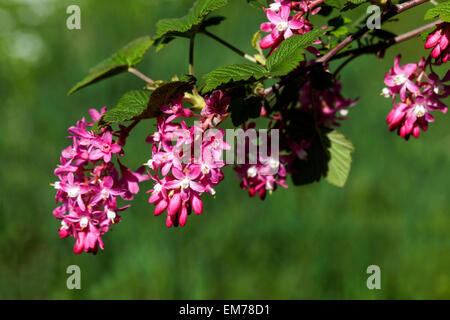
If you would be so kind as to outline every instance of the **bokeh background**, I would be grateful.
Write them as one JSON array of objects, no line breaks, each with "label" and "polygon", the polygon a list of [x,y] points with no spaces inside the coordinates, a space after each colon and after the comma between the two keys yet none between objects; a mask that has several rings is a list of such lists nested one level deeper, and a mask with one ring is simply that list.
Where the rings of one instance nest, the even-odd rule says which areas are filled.
[{"label": "bokeh background", "polygon": [[[339,189],[324,182],[278,191],[264,201],[251,198],[239,188],[239,182],[231,168],[226,169],[226,179],[218,186],[216,199],[206,197],[204,215],[190,217],[185,228],[166,229],[164,216],[155,217],[143,191],[122,217],[123,221],[104,237],[106,249],[95,256],[86,254],[79,256],[72,254],[73,239],[58,239],[59,222],[51,214],[54,207],[53,172],[61,150],[67,146],[66,129],[87,113],[88,109],[115,105],[122,93],[142,86],[142,82],[130,74],[123,74],[85,89],[70,97],[65,96],[69,89],[86,74],[88,69],[134,38],[155,32],[155,21],[161,18],[182,16],[192,4],[192,0],[100,0],[0,0],[0,299],[334,299],[450,299],[450,211],[448,205],[450,169],[450,116],[438,114],[430,129],[419,139],[406,142],[387,130],[385,118],[392,104],[380,95],[384,76],[399,51],[403,52],[402,63],[417,61],[425,52],[420,37],[390,49],[383,61],[368,55],[353,62],[341,73],[345,96],[359,97],[359,103],[352,110],[340,130],[353,141],[356,148],[351,175],[346,187]],[[249,52],[251,37],[265,17],[263,13],[247,5],[245,0],[230,0],[231,4],[217,13],[229,17],[223,24],[210,30]],[[188,40],[177,40],[157,54],[152,49],[138,68],[152,78],[168,80],[174,74],[187,73]],[[198,36],[196,50],[196,74],[200,76],[216,67],[245,60],[203,36]],[[140,123],[128,142],[126,165],[136,167],[148,159],[150,150],[143,137],[154,128],[154,121]],[[385,28],[399,34],[422,24],[426,4],[400,16],[400,23],[387,23]],[[71,31],[66,28],[66,7],[72,4],[81,6],[82,29]],[[66,289],[66,267],[73,264],[81,266],[82,290]],[[380,265],[382,274],[382,290],[368,290],[366,268],[372,264]],[[149,182],[142,185],[142,191],[150,188]],[[446,71],[445,66],[438,70],[441,75]]]}]

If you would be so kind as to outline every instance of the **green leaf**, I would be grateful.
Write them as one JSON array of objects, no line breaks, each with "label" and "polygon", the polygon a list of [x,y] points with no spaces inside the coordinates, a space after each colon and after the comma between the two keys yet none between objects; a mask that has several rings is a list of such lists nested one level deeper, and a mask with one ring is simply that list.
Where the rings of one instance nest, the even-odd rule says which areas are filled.
[{"label": "green leaf", "polygon": [[336,130],[334,130],[327,135],[331,143],[329,150],[330,154],[330,160],[328,164],[328,172],[326,178],[328,182],[339,187],[343,187],[345,184],[350,172],[351,164],[352,160],[351,153],[354,152],[354,147],[350,140],[347,139],[343,134]]},{"label": "green leaf", "polygon": [[316,123],[314,117],[310,114],[304,111],[293,109],[288,114],[289,127],[286,133],[289,138],[295,141],[300,141],[305,140],[311,142],[311,145],[306,150],[307,155],[305,159],[296,158],[292,167],[296,173],[292,174],[292,179],[295,185],[302,185],[318,181],[327,174],[328,168],[328,164],[330,157],[328,149],[330,144],[330,142],[326,134],[330,130],[328,129],[317,130]]},{"label": "green leaf", "polygon": [[282,42],[279,46],[266,61],[266,65],[272,76],[281,76],[287,74],[298,67],[300,61],[303,61],[304,57],[304,49],[313,44],[318,38],[326,32],[322,29],[315,29],[303,35],[294,35]]},{"label": "green leaf", "polygon": [[153,41],[150,37],[146,36],[137,39],[127,45],[114,54],[109,58],[100,63],[89,71],[89,75],[79,82],[69,91],[68,95],[70,95],[82,88],[104,79],[126,71],[137,64],[141,61],[145,53],[153,43]]},{"label": "green leaf", "polygon": [[293,174],[292,178],[295,185],[302,185],[311,183],[319,181],[322,177],[322,176],[326,176],[328,169],[328,164],[330,157],[328,150],[327,150],[330,142],[327,136],[321,133],[317,132],[313,137],[312,141],[312,145],[306,150],[307,154],[306,160],[297,160],[295,167],[300,173]]},{"label": "green leaf", "polygon": [[186,16],[180,18],[170,19],[165,19],[158,21],[156,25],[157,29],[155,39],[155,43],[167,43],[175,37],[191,37],[193,33],[199,32],[199,27],[209,13],[210,13],[228,4],[228,0],[197,0]]},{"label": "green leaf", "polygon": [[440,3],[440,4],[430,9],[426,12],[425,17],[426,20],[436,18],[438,18],[446,22],[450,22],[450,0],[446,2]]},{"label": "green leaf", "polygon": [[229,110],[231,113],[231,119],[234,126],[237,127],[246,122],[250,118],[257,118],[260,116],[261,110],[263,103],[260,97],[251,96],[246,98],[239,97],[232,100],[229,106]]},{"label": "green leaf", "polygon": [[146,91],[131,91],[124,94],[120,99],[116,107],[108,111],[104,114],[100,120],[100,124],[109,124],[126,121],[133,120],[141,118],[141,116],[146,109],[150,96],[150,92]]},{"label": "green leaf", "polygon": [[242,64],[238,64],[234,65],[230,65],[216,69],[212,71],[204,76],[205,81],[204,86],[202,89],[202,93],[206,93],[215,89],[221,85],[226,84],[230,82],[242,81],[246,81],[250,79],[254,80],[258,80],[267,76],[267,72],[263,67],[258,65]]},{"label": "green leaf", "polygon": [[189,76],[186,81],[176,81],[170,82],[158,87],[151,95],[147,105],[147,108],[143,114],[142,113],[143,118],[152,118],[157,116],[160,112],[160,108],[161,106],[169,103],[171,99],[176,98],[180,95],[186,92],[191,92],[196,82],[196,78]]},{"label": "green leaf", "polygon": [[131,91],[124,94],[120,99],[116,107],[106,112],[98,122],[98,126],[102,126],[131,120],[146,119],[153,118],[159,115],[161,106],[169,103],[170,99],[178,97],[181,94],[192,91],[193,86],[195,83],[195,78],[191,77],[188,81],[176,81],[165,83],[159,86],[151,93],[148,91]]}]

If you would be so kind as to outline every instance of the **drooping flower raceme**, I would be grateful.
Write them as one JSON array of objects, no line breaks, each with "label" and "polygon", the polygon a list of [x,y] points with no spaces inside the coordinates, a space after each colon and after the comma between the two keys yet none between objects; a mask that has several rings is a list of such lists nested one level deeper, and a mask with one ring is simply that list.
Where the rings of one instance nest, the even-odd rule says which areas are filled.
[{"label": "drooping flower raceme", "polygon": [[[224,140],[224,130],[206,130],[213,127],[225,117],[229,100],[219,90],[204,98],[206,104],[201,112],[201,116],[194,126],[188,126],[184,119],[197,117],[189,109],[185,109],[182,104],[182,96],[171,101],[170,106],[164,106],[160,109],[167,114],[167,110],[178,110],[170,116],[163,115],[157,118],[157,131],[150,135],[146,140],[152,147],[152,155],[147,164],[152,173],[148,172],[155,184],[147,193],[150,193],[149,202],[155,205],[154,214],[158,215],[167,210],[166,227],[185,225],[188,217],[192,211],[198,215],[203,212],[203,203],[200,197],[206,192],[214,196],[215,192],[214,187],[224,179],[221,169],[226,164],[222,159],[223,151],[231,148]],[[184,118],[178,122],[174,122],[179,118]]]},{"label": "drooping flower raceme", "polygon": [[122,221],[119,213],[130,206],[118,207],[118,198],[132,200],[134,194],[139,191],[138,183],[149,178],[139,172],[133,172],[119,162],[120,174],[111,160],[113,156],[119,157],[123,154],[121,146],[114,141],[113,137],[114,133],[108,128],[103,128],[100,134],[93,133],[90,129],[106,110],[104,107],[100,112],[93,109],[89,111],[94,122],[86,122],[84,118],[68,130],[71,135],[72,145],[62,151],[60,163],[54,172],[58,179],[53,185],[56,190],[56,202],[61,204],[53,212],[54,216],[62,222],[58,232],[61,238],[72,236],[77,240],[74,247],[74,253],[89,252],[96,253],[99,247],[103,250],[104,246],[101,236],[107,232],[112,225]]},{"label": "drooping flower raceme", "polygon": [[431,112],[436,111],[447,113],[447,107],[441,100],[450,94],[450,86],[445,84],[450,80],[450,71],[441,79],[432,70],[428,75],[426,69],[429,63],[422,58],[419,63],[412,63],[401,66],[399,65],[400,55],[395,60],[393,68],[385,76],[385,83],[387,87],[383,89],[382,94],[386,97],[392,98],[394,107],[389,113],[386,120],[389,125],[389,130],[392,131],[396,130],[401,137],[407,139],[412,135],[416,138],[419,137],[421,130],[426,131],[429,123],[435,121]]}]

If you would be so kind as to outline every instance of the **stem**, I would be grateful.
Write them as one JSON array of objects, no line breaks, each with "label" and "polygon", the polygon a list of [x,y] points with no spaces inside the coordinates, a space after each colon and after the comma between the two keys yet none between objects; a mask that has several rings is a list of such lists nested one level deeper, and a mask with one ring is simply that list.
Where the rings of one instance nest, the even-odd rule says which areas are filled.
[{"label": "stem", "polygon": [[194,40],[195,36],[192,36],[190,39],[189,56],[189,75],[194,75]]},{"label": "stem", "polygon": [[229,43],[222,39],[211,33],[206,30],[204,30],[203,33],[209,37],[217,41],[223,45],[230,49],[239,55],[250,61],[254,63],[258,63],[256,59],[252,56],[246,53],[235,47]]},{"label": "stem", "polygon": [[153,80],[146,76],[136,69],[132,67],[131,67],[127,70],[131,73],[135,75],[146,82],[150,84],[153,84],[154,82]]},{"label": "stem", "polygon": [[340,54],[333,56],[331,60],[337,59],[348,56],[357,56],[363,54],[376,53],[381,52],[385,50],[391,46],[404,41],[408,40],[433,27],[443,22],[442,20],[438,20],[418,28],[405,33],[394,38],[390,40],[382,41],[372,45],[364,47],[346,51]]},{"label": "stem", "polygon": [[[340,43],[326,54],[317,60],[318,63],[326,64],[331,58],[348,45],[355,40],[359,39],[369,31],[368,27],[366,26],[351,35],[347,37]],[[430,0],[411,0],[401,4],[393,5],[381,18],[382,23],[402,12],[421,4]]]},{"label": "stem", "polygon": [[123,147],[126,143],[126,139],[127,139],[131,131],[140,121],[140,119],[136,119],[138,120],[134,120],[128,127],[120,127],[119,136],[119,137],[117,141],[118,144]]}]

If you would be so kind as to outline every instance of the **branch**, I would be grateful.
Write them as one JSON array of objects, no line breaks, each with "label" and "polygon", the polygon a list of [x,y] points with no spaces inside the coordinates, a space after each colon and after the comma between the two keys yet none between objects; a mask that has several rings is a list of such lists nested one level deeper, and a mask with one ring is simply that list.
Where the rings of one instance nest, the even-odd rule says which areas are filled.
[{"label": "branch", "polygon": [[357,56],[363,54],[367,54],[384,52],[386,49],[398,43],[408,40],[437,25],[443,22],[442,20],[438,20],[398,36],[392,39],[384,41],[381,41],[375,44],[360,48],[349,50],[339,54],[334,55],[331,60],[338,59],[348,56]]},{"label": "branch", "polygon": [[[351,35],[347,37],[340,43],[326,54],[317,60],[318,63],[326,64],[331,58],[348,45],[355,40],[359,39],[369,31],[368,27],[366,26]],[[382,23],[404,11],[421,4],[430,0],[411,0],[401,4],[397,4],[392,6],[388,10],[381,18],[381,23]]]},{"label": "branch", "polygon": [[146,76],[136,69],[132,67],[131,67],[127,70],[131,73],[150,84],[153,84],[154,82],[153,80]]},{"label": "branch", "polygon": [[258,63],[256,59],[252,56],[246,53],[235,47],[229,43],[222,39],[211,33],[206,30],[203,30],[203,33],[209,37],[217,41],[223,45],[230,49],[239,55],[250,61],[254,63]]}]

